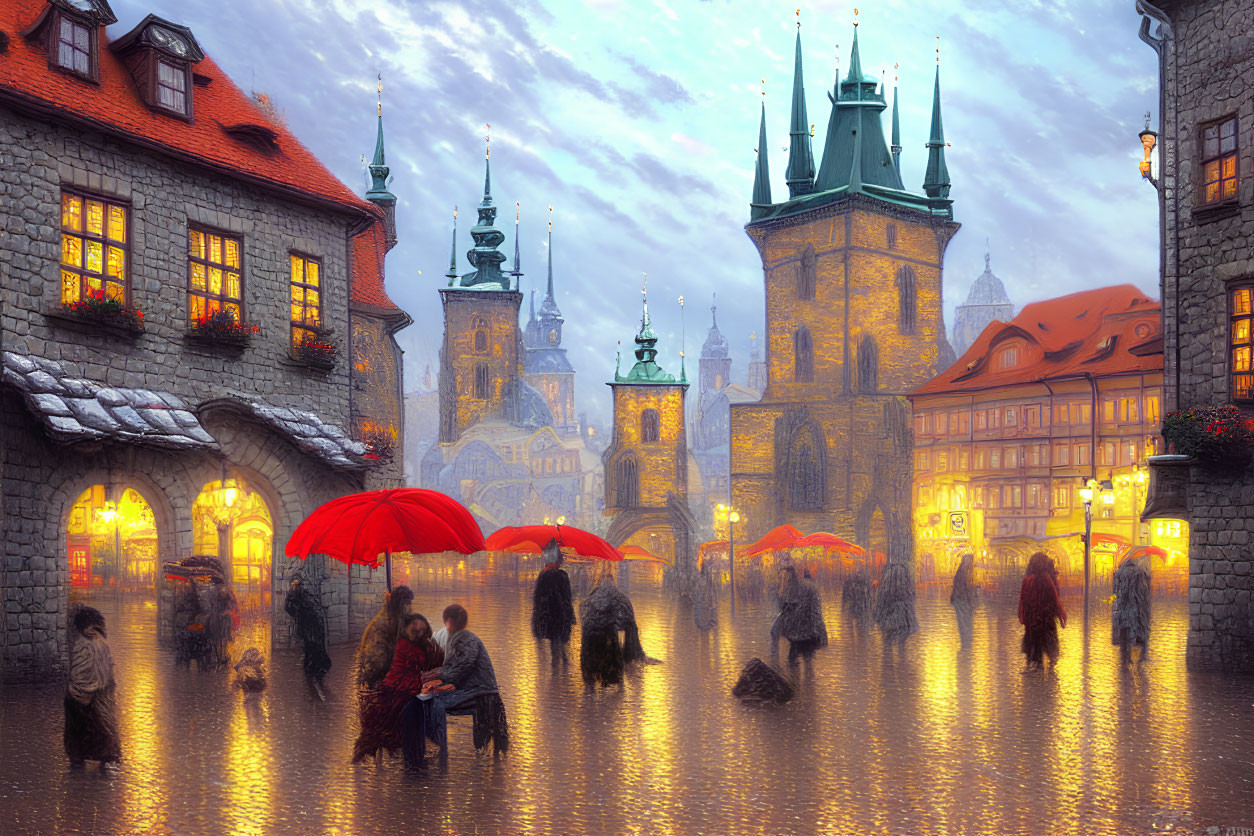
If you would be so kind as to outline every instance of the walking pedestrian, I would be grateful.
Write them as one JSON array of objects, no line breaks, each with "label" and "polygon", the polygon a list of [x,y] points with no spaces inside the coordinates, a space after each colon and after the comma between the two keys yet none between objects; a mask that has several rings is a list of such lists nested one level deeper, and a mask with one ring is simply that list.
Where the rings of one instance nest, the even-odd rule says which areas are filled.
[{"label": "walking pedestrian", "polygon": [[864,630],[868,628],[872,619],[873,602],[871,580],[865,568],[861,568],[846,578],[842,586],[842,612],[846,619],[850,620],[858,630]]},{"label": "walking pedestrian", "polygon": [[978,589],[974,581],[974,557],[972,553],[963,554],[954,576],[951,589],[950,602],[955,611],[960,639],[961,647],[966,648],[970,646],[973,636],[973,625],[974,611]]},{"label": "walking pedestrian", "polygon": [[874,605],[873,616],[882,633],[885,651],[890,651],[895,644],[899,650],[904,650],[906,640],[919,629],[915,608],[916,591],[909,566],[903,557],[895,556],[887,561],[879,583]]},{"label": "walking pedestrian", "polygon": [[1124,560],[1113,576],[1112,631],[1112,643],[1120,647],[1122,664],[1131,663],[1133,646],[1140,645],[1142,661],[1147,655],[1149,638],[1151,586],[1149,574],[1139,559],[1128,558]]},{"label": "walking pedestrian", "polygon": [[717,596],[714,584],[714,578],[708,558],[702,565],[697,577],[693,593],[693,616],[695,625],[700,632],[707,633],[717,627]]},{"label": "walking pedestrian", "polygon": [[69,680],[64,702],[65,717],[64,745],[72,767],[81,768],[87,760],[99,761],[102,766],[117,762],[121,756],[120,742],[117,724],[113,659],[106,638],[105,618],[95,608],[83,606],[73,616],[73,644],[71,650]]},{"label": "walking pedestrian", "polygon": [[576,621],[569,575],[562,567],[564,558],[556,539],[551,539],[542,552],[547,562],[537,578],[533,592],[532,633],[536,640],[549,642],[553,664],[564,658],[573,625]]},{"label": "walking pedestrian", "polygon": [[818,647],[826,646],[828,637],[822,610],[821,595],[806,571],[804,579],[799,578],[795,566],[788,562],[782,568],[779,595],[780,611],[771,627],[771,637],[773,644],[782,637],[790,642],[789,659],[790,665],[800,656],[810,657]]},{"label": "walking pedestrian", "polygon": [[1027,658],[1029,668],[1042,669],[1044,665],[1044,657],[1049,656],[1051,667],[1056,665],[1059,652],[1058,624],[1065,628],[1067,616],[1060,598],[1057,578],[1058,573],[1053,560],[1043,552],[1037,552],[1030,557],[1026,573],[1021,585],[1019,604],[1019,620],[1025,629],[1020,648]]},{"label": "walking pedestrian", "polygon": [[325,699],[322,689],[322,681],[332,665],[326,646],[326,629],[324,612],[321,603],[315,599],[299,577],[293,577],[285,603],[285,611],[293,620],[297,637],[302,644],[304,672],[316,694],[320,698]]},{"label": "walking pedestrian", "polygon": [[[581,671],[584,681],[590,686],[597,684],[609,685],[621,682],[625,665],[638,661],[644,661],[646,657],[642,647],[631,601],[617,586],[611,569],[606,566],[590,594],[581,602],[579,616],[581,627]],[[618,640],[620,630],[624,635],[623,641]]]}]

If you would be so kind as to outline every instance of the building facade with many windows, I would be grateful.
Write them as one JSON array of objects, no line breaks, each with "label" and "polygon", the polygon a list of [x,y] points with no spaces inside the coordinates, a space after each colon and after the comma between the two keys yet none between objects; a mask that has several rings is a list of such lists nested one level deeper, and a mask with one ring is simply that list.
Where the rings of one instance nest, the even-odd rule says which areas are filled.
[{"label": "building facade with many windows", "polygon": [[[353,195],[271,113],[245,94],[212,62],[187,28],[151,15],[115,39],[106,31],[116,20],[106,0],[16,0],[0,5],[0,30],[13,35],[0,55],[0,219],[7,234],[0,252],[0,553],[0,589],[7,613],[0,641],[4,672],[39,672],[64,660],[68,600],[101,587],[154,593],[161,563],[205,551],[222,558],[244,604],[281,612],[286,579],[302,565],[283,558],[281,545],[306,514],[338,494],[399,482],[400,465],[386,461],[386,440],[400,444],[400,355],[392,334],[409,321],[383,290],[383,256],[394,237],[391,194]],[[345,634],[350,603],[344,570],[329,566],[323,591],[333,635]],[[386,179],[381,120],[372,173]],[[371,579],[364,573],[351,587],[367,608]],[[379,431],[370,447],[362,442],[371,426]]]},{"label": "building facade with many windows", "polygon": [[[953,572],[962,553],[969,549],[993,562],[1053,541],[1065,571],[1073,568],[1066,561],[1082,551],[1084,511],[1080,490],[1088,480],[1108,481],[1110,501],[1097,501],[1092,528],[1108,546],[1097,551],[1114,555],[1118,547],[1148,544],[1154,533],[1138,520],[1146,486],[1146,459],[1161,450],[1162,362],[1159,305],[1129,284],[1078,293],[1028,305],[1012,321],[991,323],[953,366],[911,393],[914,427],[914,522],[918,552],[931,554],[938,573]],[[1183,570],[1181,554],[1173,562],[1161,561],[1159,566]],[[1098,574],[1109,573],[1111,567],[1100,562]]]},{"label": "building facade with many windows", "polygon": [[[1254,6],[1243,0],[1139,0],[1140,37],[1159,55],[1158,172],[1147,171],[1158,191],[1162,237],[1161,286],[1164,328],[1165,409],[1168,413],[1202,407],[1237,407],[1246,419],[1254,416],[1254,367],[1251,363],[1251,295],[1254,291],[1254,262],[1250,254],[1249,235],[1254,219],[1254,130],[1254,75],[1249,34],[1254,28]],[[1183,486],[1170,501],[1187,513],[1190,524],[1190,619],[1187,658],[1192,666],[1254,671],[1254,571],[1249,552],[1254,538],[1248,521],[1254,517],[1254,476],[1249,469],[1218,469],[1195,463],[1183,465],[1184,475],[1162,481]],[[1156,478],[1170,469],[1182,466],[1155,463]]]}]

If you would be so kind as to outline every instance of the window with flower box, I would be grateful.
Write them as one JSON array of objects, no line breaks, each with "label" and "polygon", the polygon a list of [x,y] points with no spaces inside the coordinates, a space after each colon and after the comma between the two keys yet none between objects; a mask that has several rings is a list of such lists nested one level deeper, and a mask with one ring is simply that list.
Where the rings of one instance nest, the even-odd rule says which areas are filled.
[{"label": "window with flower box", "polygon": [[240,239],[208,230],[192,227],[189,231],[189,252],[188,307],[190,322],[195,325],[222,312],[230,313],[238,324],[244,322],[242,283],[242,243]]},{"label": "window with flower box", "polygon": [[290,291],[291,333],[292,345],[296,347],[306,340],[316,337],[322,326],[321,287],[320,283],[321,267],[320,261],[314,258],[295,253],[290,253]]},{"label": "window with flower box", "polygon": [[97,297],[125,305],[129,304],[128,255],[129,218],[127,205],[114,201],[63,190],[61,206],[61,302],[65,307]]},{"label": "window with flower box", "polygon": [[1230,289],[1230,326],[1231,396],[1234,401],[1243,402],[1254,401],[1254,364],[1252,338],[1252,296],[1254,296],[1254,286],[1247,286]]}]

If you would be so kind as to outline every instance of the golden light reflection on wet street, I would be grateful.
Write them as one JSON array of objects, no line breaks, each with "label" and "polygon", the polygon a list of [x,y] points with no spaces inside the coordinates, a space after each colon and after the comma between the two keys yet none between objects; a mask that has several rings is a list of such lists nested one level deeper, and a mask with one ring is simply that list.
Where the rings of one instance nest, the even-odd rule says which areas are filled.
[{"label": "golden light reflection on wet street", "polygon": [[[695,631],[690,611],[652,589],[632,589],[644,647],[661,662],[630,674],[623,687],[587,693],[578,677],[578,632],[565,662],[530,640],[528,591],[474,578],[416,590],[415,609],[433,616],[454,599],[466,605],[493,658],[510,719],[512,748],[501,760],[473,751],[468,717],[451,721],[449,766],[406,775],[396,759],[356,766],[348,762],[356,727],[349,644],[334,647],[329,702],[313,701],[295,653],[273,655],[269,691],[249,699],[231,687],[228,674],[175,670],[171,655],[155,646],[152,606],[139,600],[96,601],[107,616],[117,672],[124,764],[113,774],[70,771],[61,746],[61,684],[5,685],[0,690],[0,832],[8,833],[695,833],[1095,833],[1202,832],[1254,824],[1254,710],[1248,681],[1185,672],[1183,646],[1187,618],[1184,602],[1156,602],[1150,660],[1135,669],[1120,669],[1104,616],[1094,617],[1086,643],[1077,616],[1062,633],[1062,660],[1054,673],[1025,673],[1013,600],[984,600],[977,612],[973,645],[961,650],[952,610],[942,598],[920,599],[921,630],[900,657],[884,655],[877,634],[862,635],[838,622],[838,599],[826,596],[831,645],[797,668],[799,697],[785,707],[742,707],[729,693],[742,665],[754,654],[769,658],[769,607],[742,606],[730,627],[725,600],[718,631],[706,637]],[[268,642],[268,624],[247,622],[232,651]]]}]

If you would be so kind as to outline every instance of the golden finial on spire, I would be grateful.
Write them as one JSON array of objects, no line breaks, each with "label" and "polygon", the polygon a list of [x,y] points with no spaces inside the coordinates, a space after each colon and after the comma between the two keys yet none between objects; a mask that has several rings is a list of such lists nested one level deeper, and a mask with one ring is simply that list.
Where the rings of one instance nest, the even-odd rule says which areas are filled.
[{"label": "golden finial on spire", "polygon": [[485,158],[490,158],[490,132],[492,127],[490,123],[486,123],[485,144]]},{"label": "golden finial on spire", "polygon": [[554,207],[550,204],[548,207],[549,218],[548,219],[548,230],[551,235],[553,220],[552,222]]},{"label": "golden finial on spire", "polygon": [[453,212],[453,219],[455,225],[458,217],[458,207],[455,205]]},{"label": "golden finial on spire", "polygon": [[796,25],[799,30],[801,25],[800,22],[800,8],[797,8],[795,12],[796,18]]},{"label": "golden finial on spire", "polygon": [[899,80],[899,73],[898,75],[899,67],[899,63],[894,63],[894,79],[895,85]]},{"label": "golden finial on spire", "polygon": [[938,34],[936,37],[937,46],[936,47],[936,61],[938,67],[940,64],[940,42],[941,38]]},{"label": "golden finial on spire", "polygon": [[516,227],[520,220],[520,202],[516,201]]},{"label": "golden finial on spire", "polygon": [[763,76],[760,81],[761,85],[761,95],[764,99],[766,95],[766,82]]},{"label": "golden finial on spire", "polygon": [[381,71],[377,76],[377,85],[378,107],[378,114],[381,118],[382,112],[382,107],[381,100],[383,87],[382,82]]},{"label": "golden finial on spire", "polygon": [[853,11],[854,17],[853,24],[855,28],[859,25],[859,9],[855,7]]}]

